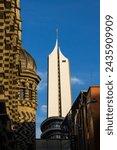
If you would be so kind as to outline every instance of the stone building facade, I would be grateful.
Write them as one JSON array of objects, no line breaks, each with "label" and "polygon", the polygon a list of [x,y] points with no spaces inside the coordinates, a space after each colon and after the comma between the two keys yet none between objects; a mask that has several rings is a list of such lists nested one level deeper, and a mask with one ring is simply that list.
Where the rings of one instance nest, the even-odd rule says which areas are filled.
[{"label": "stone building facade", "polygon": [[92,86],[90,87],[89,87],[88,91],[81,91],[79,95],[72,106],[69,112],[65,118],[61,126],[63,135],[65,132],[65,134],[67,133],[69,140],[70,138],[71,145],[71,149],[74,150],[100,150],[100,87],[98,86]]},{"label": "stone building facade", "polygon": [[[3,110],[4,108],[6,112],[6,116],[9,118],[10,124],[9,128],[12,133],[13,138],[15,141],[15,150],[23,149],[25,150],[34,149],[35,135],[36,110],[37,104],[37,85],[40,81],[40,77],[36,74],[36,64],[34,60],[30,54],[24,49],[22,48],[21,33],[22,32],[21,28],[20,5],[20,0],[0,0],[0,104],[1,108],[4,104]],[[9,146],[9,150],[10,148],[12,146]]]}]

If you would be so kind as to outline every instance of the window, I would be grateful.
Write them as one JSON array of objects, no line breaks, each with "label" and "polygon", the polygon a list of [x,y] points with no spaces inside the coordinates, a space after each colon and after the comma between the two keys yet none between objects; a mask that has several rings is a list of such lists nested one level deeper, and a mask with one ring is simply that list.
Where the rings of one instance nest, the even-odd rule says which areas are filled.
[{"label": "window", "polygon": [[3,56],[0,56],[0,60],[4,59],[3,58]]},{"label": "window", "polygon": [[2,22],[0,22],[0,26],[3,26],[5,24]]},{"label": "window", "polygon": [[62,62],[66,62],[66,60],[62,60]]},{"label": "window", "polygon": [[20,90],[20,100],[24,100],[25,96],[25,84],[26,83],[22,82]]},{"label": "window", "polygon": [[0,42],[0,46],[3,46],[3,42]]},{"label": "window", "polygon": [[5,47],[6,50],[10,50],[11,49],[11,45],[10,44],[6,44]]},{"label": "window", "polygon": [[4,94],[4,86],[2,85],[0,85],[0,94]]},{"label": "window", "polygon": [[4,7],[0,7],[0,10],[4,10]]},{"label": "window", "polygon": [[0,12],[0,19],[3,19],[4,17],[4,13],[2,12]]},{"label": "window", "polygon": [[3,29],[0,29],[0,32],[3,32]]},{"label": "window", "polygon": [[32,84],[29,84],[29,99],[32,100]]},{"label": "window", "polygon": [[61,136],[60,135],[56,135],[57,140],[58,139],[61,139]]},{"label": "window", "polygon": [[4,64],[0,63],[0,67],[3,67],[3,65]]},{"label": "window", "polygon": [[6,9],[10,9],[11,7],[11,3],[10,2],[6,2],[5,5]]},{"label": "window", "polygon": [[3,49],[0,49],[0,53],[3,53]]},{"label": "window", "polygon": [[3,36],[0,35],[0,39],[3,39]]},{"label": "window", "polygon": [[10,25],[10,31],[14,31],[14,25]]},{"label": "window", "polygon": [[4,85],[8,85],[8,82],[4,82]]}]

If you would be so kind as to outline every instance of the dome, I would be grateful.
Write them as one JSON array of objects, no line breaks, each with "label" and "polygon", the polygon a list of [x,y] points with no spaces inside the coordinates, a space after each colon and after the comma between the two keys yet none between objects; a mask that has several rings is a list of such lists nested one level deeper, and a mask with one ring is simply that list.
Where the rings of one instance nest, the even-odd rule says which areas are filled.
[{"label": "dome", "polygon": [[20,51],[20,57],[21,65],[21,69],[26,70],[27,70],[31,71],[36,72],[36,68],[37,70],[35,61],[29,53],[24,49],[23,49],[21,50]]}]

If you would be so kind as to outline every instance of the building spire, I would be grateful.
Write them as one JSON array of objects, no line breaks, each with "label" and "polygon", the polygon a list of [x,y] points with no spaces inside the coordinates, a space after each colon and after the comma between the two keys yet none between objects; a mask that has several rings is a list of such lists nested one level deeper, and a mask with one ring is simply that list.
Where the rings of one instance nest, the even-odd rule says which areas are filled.
[{"label": "building spire", "polygon": [[58,41],[58,28],[56,28],[56,38]]},{"label": "building spire", "polygon": [[56,28],[56,44],[58,49],[59,49],[59,45],[58,38],[58,28]]},{"label": "building spire", "polygon": [[[67,58],[61,53],[59,46],[58,33],[58,29],[56,29],[56,44],[53,50],[49,56],[48,61],[48,117],[57,116],[62,117],[60,116],[65,117],[69,110],[70,110],[71,106],[71,90],[70,77],[69,62]],[[54,105],[54,109],[53,107]],[[65,94],[66,93],[68,94]]]}]

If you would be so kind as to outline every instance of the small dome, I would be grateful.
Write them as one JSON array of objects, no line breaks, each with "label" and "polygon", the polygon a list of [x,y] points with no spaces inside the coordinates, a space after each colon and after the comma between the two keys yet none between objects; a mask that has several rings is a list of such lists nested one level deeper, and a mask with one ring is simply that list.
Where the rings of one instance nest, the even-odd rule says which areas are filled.
[{"label": "small dome", "polygon": [[36,72],[36,68],[37,70],[35,61],[29,53],[24,49],[22,49],[21,51],[20,49],[20,54],[21,68],[24,70],[29,70],[35,72]]}]

